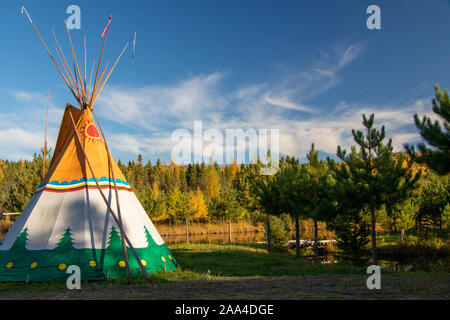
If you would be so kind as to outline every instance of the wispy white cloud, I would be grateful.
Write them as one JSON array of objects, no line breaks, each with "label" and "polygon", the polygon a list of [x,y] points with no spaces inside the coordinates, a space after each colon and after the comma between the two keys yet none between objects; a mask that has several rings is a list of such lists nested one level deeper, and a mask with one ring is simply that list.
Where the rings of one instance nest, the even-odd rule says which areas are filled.
[{"label": "wispy white cloud", "polygon": [[[215,128],[222,130],[233,128],[280,129],[280,152],[303,158],[313,142],[320,151],[335,154],[337,145],[347,148],[354,144],[350,129],[362,127],[361,114],[376,113],[376,124],[386,124],[388,135],[393,138],[395,150],[401,150],[404,143],[420,139],[413,125],[412,114],[416,112],[422,114],[428,111],[428,100],[418,100],[400,105],[367,105],[360,103],[339,102],[333,109],[322,110],[309,105],[307,101],[323,93],[342,82],[340,71],[347,67],[361,55],[367,47],[365,41],[347,46],[336,46],[332,53],[323,53],[320,58],[312,63],[312,67],[305,71],[284,73],[279,80],[248,84],[227,92],[221,91],[221,83],[225,78],[225,74],[220,72],[192,77],[171,86],[150,86],[142,88],[133,88],[111,87],[106,89],[98,104],[102,116],[119,123],[144,129],[137,134],[115,135],[114,140],[122,147],[122,151],[136,154],[153,152],[168,153],[176,143],[169,140],[172,130],[179,128],[193,129],[193,121],[203,120],[204,129]],[[298,112],[306,117],[292,117],[292,112]]]},{"label": "wispy white cloud", "polygon": [[284,100],[281,98],[270,98],[269,96],[265,96],[264,99],[266,102],[274,106],[277,106],[290,109],[295,110],[301,111],[309,113],[315,113],[314,109],[301,105],[297,104],[293,102]]},{"label": "wispy white cloud", "polygon": [[[24,90],[7,92],[13,99],[8,103],[13,107],[2,107],[0,113],[0,119],[2,126],[0,133],[0,158],[7,159],[16,160],[20,158],[25,159],[31,159],[34,152],[37,154],[44,143],[44,137],[45,117],[48,93],[42,92],[28,92]],[[50,104],[49,108],[47,140],[50,147],[55,144],[61,118],[63,113],[63,109]],[[14,107],[18,105],[19,103],[20,107]]]},{"label": "wispy white cloud", "polygon": [[103,117],[113,121],[117,121],[123,124],[135,127],[140,127],[147,130],[156,131],[163,127],[171,126],[187,118],[207,118],[208,114],[204,110],[222,109],[225,101],[217,90],[218,81],[223,77],[223,73],[214,73],[209,75],[194,77],[181,82],[174,86],[149,86],[141,88],[132,88],[112,87],[105,89],[99,99],[97,106],[99,112]]},{"label": "wispy white cloud", "polygon": [[[124,159],[130,159],[141,153],[148,157],[170,153],[176,142],[171,140],[171,132],[179,127],[192,130],[194,121],[201,120],[205,129],[216,128],[221,130],[238,128],[280,129],[280,152],[303,158],[313,142],[319,150],[332,154],[336,152],[337,145],[347,148],[354,144],[351,134],[351,128],[361,128],[361,114],[376,113],[376,125],[385,124],[388,136],[392,137],[396,150],[401,150],[404,143],[418,140],[419,136],[413,125],[412,114],[416,112],[420,114],[429,113],[429,100],[416,100],[399,104],[373,105],[341,101],[333,108],[325,110],[314,106],[311,99],[326,92],[343,81],[341,71],[362,55],[366,47],[366,42],[344,46],[336,46],[331,53],[324,53],[305,70],[282,72],[275,79],[238,86],[231,90],[225,91],[222,84],[226,81],[226,73],[220,72],[193,76],[172,85],[156,85],[141,87],[112,86],[105,88],[96,105],[97,115],[113,124],[104,128],[113,153]],[[11,137],[0,141],[0,157],[23,155],[25,150],[38,150],[42,146],[44,110],[47,98],[45,93],[16,91],[11,93],[14,98],[27,106],[26,112],[16,112],[0,113],[0,119],[4,125],[1,135]],[[63,109],[50,105],[50,120],[49,141],[55,141]]]}]

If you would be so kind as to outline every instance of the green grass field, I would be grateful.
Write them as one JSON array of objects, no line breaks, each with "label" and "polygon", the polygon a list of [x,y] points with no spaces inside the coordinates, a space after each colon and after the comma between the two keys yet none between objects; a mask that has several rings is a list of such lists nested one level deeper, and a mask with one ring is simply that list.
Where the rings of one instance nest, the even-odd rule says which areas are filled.
[{"label": "green grass field", "polygon": [[170,248],[180,264],[180,268],[173,272],[159,272],[152,275],[154,286],[149,285],[143,278],[134,279],[132,285],[128,285],[125,280],[120,280],[97,282],[82,282],[82,290],[68,290],[64,283],[0,283],[0,299],[450,299],[450,275],[445,272],[397,272],[382,270],[382,290],[367,290],[365,268],[335,264],[331,265],[315,265],[305,259],[295,260],[292,252],[269,254],[259,245],[237,245],[179,244]]}]

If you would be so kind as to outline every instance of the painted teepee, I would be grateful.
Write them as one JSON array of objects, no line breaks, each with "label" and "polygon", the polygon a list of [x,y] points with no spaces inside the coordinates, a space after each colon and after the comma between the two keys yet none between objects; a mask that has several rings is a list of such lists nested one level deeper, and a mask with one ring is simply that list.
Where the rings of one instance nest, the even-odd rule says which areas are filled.
[{"label": "painted teepee", "polygon": [[[102,131],[92,107],[114,67],[110,71],[104,79],[95,77],[93,88],[88,90],[78,74],[74,76],[63,65],[64,74],[48,51],[79,104],[80,108],[67,104],[63,117],[51,164],[49,170],[24,210],[3,240],[0,246],[0,281],[38,281],[65,280],[68,276],[66,270],[69,265],[80,266],[82,279],[90,280],[131,277],[142,274],[149,279],[148,273],[163,270],[175,270],[177,263],[144,210],[110,153]],[[36,29],[43,44],[47,47]],[[76,57],[72,54],[76,65]],[[106,40],[107,28],[104,34]],[[97,72],[101,62],[101,55]]]}]

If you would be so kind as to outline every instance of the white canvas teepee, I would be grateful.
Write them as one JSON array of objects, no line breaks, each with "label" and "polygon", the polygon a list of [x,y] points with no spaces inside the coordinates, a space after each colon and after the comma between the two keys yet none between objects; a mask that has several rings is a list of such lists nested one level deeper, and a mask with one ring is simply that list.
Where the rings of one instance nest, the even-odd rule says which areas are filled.
[{"label": "white canvas teepee", "polygon": [[[144,274],[148,279],[148,273],[161,270],[172,270],[177,267],[177,263],[166,246],[114,160],[110,154],[102,131],[92,107],[120,57],[104,79],[106,68],[98,79],[101,57],[97,69],[97,73],[91,90],[78,74],[74,76],[64,66],[61,59],[64,74],[49,53],[81,107],[80,109],[68,104],[65,110],[49,171],[39,186],[21,215],[6,236],[0,246],[0,281],[39,281],[62,280],[67,278],[66,269],[68,265],[78,265],[81,269],[82,279],[98,279],[128,277]],[[73,53],[74,62],[77,67],[76,57]]]}]

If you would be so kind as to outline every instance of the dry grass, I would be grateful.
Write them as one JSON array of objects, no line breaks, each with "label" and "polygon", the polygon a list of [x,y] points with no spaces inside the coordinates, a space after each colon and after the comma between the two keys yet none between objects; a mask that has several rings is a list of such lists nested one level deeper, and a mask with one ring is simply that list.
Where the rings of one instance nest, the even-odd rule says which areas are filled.
[{"label": "dry grass", "polygon": [[[228,223],[203,223],[193,222],[189,224],[189,235],[223,234],[228,234]],[[170,225],[166,223],[155,223],[155,227],[162,236],[174,236],[178,235],[180,236],[186,234],[186,228],[185,224],[174,224]],[[232,222],[231,227],[233,233],[242,233],[261,232],[265,232],[262,224],[253,225],[246,221],[241,221],[239,222]]]},{"label": "dry grass", "polygon": [[[205,223],[193,222],[189,224],[189,235],[201,235],[224,234],[228,233],[228,222],[220,223]],[[179,224],[155,223],[155,226],[158,231],[163,237],[168,236],[182,236],[186,234],[186,227],[184,223]],[[243,220],[238,222],[233,222],[231,227],[232,233],[264,233],[264,223],[252,224],[247,221]],[[314,227],[313,220],[306,220],[300,222],[300,233],[302,239],[314,239]],[[319,232],[319,239],[336,239],[335,233],[326,229],[326,224],[322,222],[318,222]],[[295,234],[294,224],[293,222],[290,226],[292,234]]]}]

